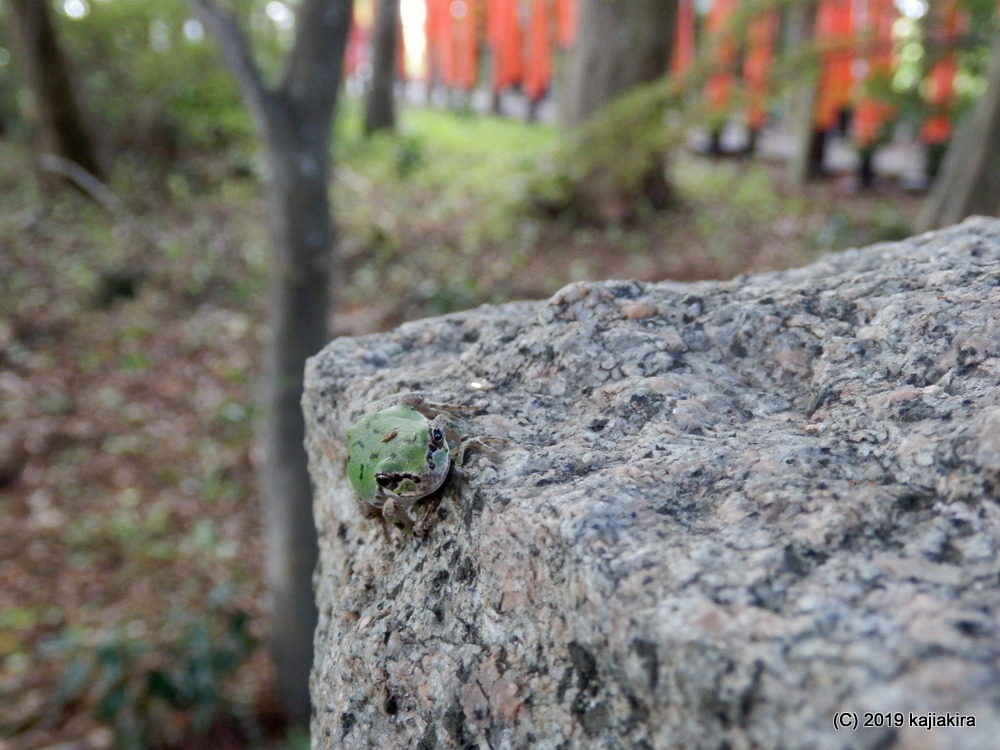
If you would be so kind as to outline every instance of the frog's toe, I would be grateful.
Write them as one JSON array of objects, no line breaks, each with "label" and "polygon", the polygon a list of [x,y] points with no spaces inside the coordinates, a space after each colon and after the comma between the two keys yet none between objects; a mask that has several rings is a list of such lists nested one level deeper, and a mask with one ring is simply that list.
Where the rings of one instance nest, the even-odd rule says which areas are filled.
[{"label": "frog's toe", "polygon": [[510,442],[504,438],[487,436],[466,439],[461,442],[459,446],[454,450],[454,454],[452,460],[453,464],[460,467],[464,464],[466,453],[471,449],[483,450],[493,456],[498,455],[499,451],[493,444],[504,444]]}]

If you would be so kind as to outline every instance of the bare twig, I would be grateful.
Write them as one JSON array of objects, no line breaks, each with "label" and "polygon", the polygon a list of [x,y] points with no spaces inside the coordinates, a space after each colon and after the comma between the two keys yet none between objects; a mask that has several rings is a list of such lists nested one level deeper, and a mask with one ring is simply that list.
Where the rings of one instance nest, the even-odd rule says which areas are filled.
[{"label": "bare twig", "polygon": [[56,154],[41,154],[39,161],[40,166],[47,171],[57,174],[69,180],[111,213],[118,214],[123,212],[123,205],[116,195],[102,182],[94,175],[76,162]]},{"label": "bare twig", "polygon": [[236,81],[243,95],[244,100],[260,132],[266,132],[268,102],[272,94],[265,85],[259,69],[253,61],[246,38],[235,18],[227,11],[220,7],[212,0],[188,0],[188,4],[192,9],[199,21],[216,41],[224,62]]}]

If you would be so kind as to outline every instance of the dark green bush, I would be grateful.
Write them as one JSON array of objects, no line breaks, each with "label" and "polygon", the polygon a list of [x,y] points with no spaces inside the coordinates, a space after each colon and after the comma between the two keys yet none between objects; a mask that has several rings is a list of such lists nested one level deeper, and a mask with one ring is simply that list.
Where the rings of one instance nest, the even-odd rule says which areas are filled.
[{"label": "dark green bush", "polygon": [[62,679],[54,697],[57,711],[80,705],[89,706],[99,720],[113,728],[116,746],[124,750],[143,750],[150,747],[181,746],[196,737],[206,737],[219,723],[245,723],[245,708],[227,697],[227,682],[256,646],[245,612],[220,605],[206,612],[179,614],[174,625],[175,636],[169,643],[154,643],[147,639],[144,628],[118,627],[92,642],[76,630],[69,630],[48,645],[48,652],[65,660]]},{"label": "dark green bush", "polygon": [[192,17],[184,2],[150,3],[115,0],[108,2],[89,2],[86,15],[74,19],[57,12],[58,30],[66,54],[71,63],[88,117],[105,147],[116,153],[125,150],[168,161],[191,151],[218,151],[251,134],[250,124],[233,81],[221,63],[214,43],[206,35],[191,39]]}]

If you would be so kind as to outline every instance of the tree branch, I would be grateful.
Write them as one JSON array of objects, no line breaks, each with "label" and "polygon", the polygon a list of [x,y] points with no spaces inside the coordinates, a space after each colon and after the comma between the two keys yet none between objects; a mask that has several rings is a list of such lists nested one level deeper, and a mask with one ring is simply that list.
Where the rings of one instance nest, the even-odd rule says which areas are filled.
[{"label": "tree branch", "polygon": [[235,18],[212,0],[186,0],[199,21],[216,42],[225,65],[229,69],[242,93],[245,102],[261,134],[266,132],[268,119],[266,113],[269,101],[272,95],[265,85],[260,72],[252,58],[247,40]]},{"label": "tree branch", "polygon": [[58,174],[67,179],[77,186],[100,205],[113,214],[118,214],[124,211],[120,200],[100,179],[76,162],[57,154],[47,154],[39,156],[39,164],[43,169]]}]

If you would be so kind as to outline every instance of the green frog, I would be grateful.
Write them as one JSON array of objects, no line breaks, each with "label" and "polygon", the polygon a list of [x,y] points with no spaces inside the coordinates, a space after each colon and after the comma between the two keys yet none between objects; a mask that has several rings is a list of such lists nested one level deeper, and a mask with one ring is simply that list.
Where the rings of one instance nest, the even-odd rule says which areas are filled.
[{"label": "green frog", "polygon": [[488,442],[491,438],[472,438],[461,441],[454,431],[448,411],[463,407],[448,407],[427,401],[421,393],[404,393],[374,402],[370,413],[347,431],[347,474],[369,517],[381,516],[387,521],[408,533],[423,534],[427,529],[431,513],[427,512],[415,527],[406,510],[436,491],[444,484],[452,465],[461,466],[467,449]]}]

